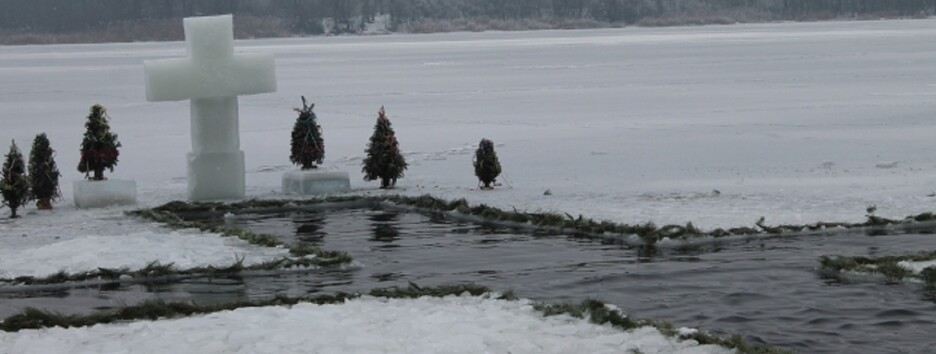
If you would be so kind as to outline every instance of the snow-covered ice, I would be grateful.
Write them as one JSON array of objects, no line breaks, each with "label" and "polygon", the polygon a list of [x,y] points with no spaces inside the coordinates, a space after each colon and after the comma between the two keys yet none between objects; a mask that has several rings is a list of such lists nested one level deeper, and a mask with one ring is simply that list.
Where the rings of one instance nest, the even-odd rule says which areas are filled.
[{"label": "snow-covered ice", "polygon": [[918,262],[908,261],[902,261],[898,263],[898,266],[902,267],[911,271],[914,273],[918,274],[928,267],[936,267],[936,260],[931,261],[922,261]]},{"label": "snow-covered ice", "polygon": [[41,246],[25,247],[0,247],[0,278],[13,278],[21,276],[44,277],[63,270],[70,274],[106,268],[115,269],[126,267],[132,270],[142,269],[154,260],[164,265],[171,263],[178,269],[187,269],[206,266],[225,267],[232,265],[242,258],[245,266],[267,262],[290,256],[288,249],[253,246],[235,237],[224,237],[220,235],[191,232],[163,232],[144,231],[117,235],[88,235],[53,241]]},{"label": "snow-covered ice", "polygon": [[[932,154],[936,87],[936,20],[924,20],[740,25],[681,28],[635,28],[570,31],[502,32],[276,39],[237,41],[238,50],[248,53],[272,52],[276,55],[278,93],[243,97],[240,101],[241,144],[246,156],[248,197],[280,197],[282,171],[289,170],[289,134],[294,118],[293,103],[300,94],[315,99],[330,159],[352,174],[352,188],[367,193],[385,193],[356,173],[379,106],[388,107],[402,149],[411,165],[393,193],[428,194],[509,208],[558,211],[623,222],[692,223],[705,228],[750,225],[763,215],[769,224],[827,221],[863,221],[866,206],[876,204],[881,217],[900,217],[934,209],[936,187],[936,155]],[[181,43],[110,44],[0,47],[0,102],[7,125],[2,136],[26,141],[42,130],[48,133],[66,180],[80,178],[69,167],[77,164],[84,112],[93,103],[105,104],[124,145],[114,177],[137,180],[141,202],[149,205],[185,198],[185,155],[190,143],[187,103],[145,103],[142,61],[184,56]],[[471,155],[460,150],[483,137],[498,141],[504,185],[492,191],[478,191],[471,167]],[[878,168],[879,163],[899,161],[893,168]]]},{"label": "snow-covered ice", "polygon": [[626,332],[607,326],[600,326],[567,316],[544,317],[533,309],[530,302],[496,300],[480,297],[448,297],[442,298],[425,297],[411,300],[364,298],[337,305],[300,304],[290,307],[247,308],[182,319],[93,326],[88,328],[27,330],[16,333],[0,333],[0,344],[11,352],[74,353],[126,352],[130,348],[136,353],[451,353],[626,353],[632,350],[642,353],[729,353],[734,352],[717,346],[700,346],[694,341],[680,341],[662,336],[655,328],[646,327]]}]

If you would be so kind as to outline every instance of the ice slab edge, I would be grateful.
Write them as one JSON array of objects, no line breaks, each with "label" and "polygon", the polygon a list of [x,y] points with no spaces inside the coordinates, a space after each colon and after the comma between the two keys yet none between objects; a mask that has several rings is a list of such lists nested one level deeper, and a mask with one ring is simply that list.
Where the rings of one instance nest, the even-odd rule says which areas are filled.
[{"label": "ice slab edge", "polygon": [[333,170],[319,170],[303,170],[291,171],[284,174],[282,178],[283,194],[310,195],[345,192],[350,191],[350,180],[348,172]]},{"label": "ice slab edge", "polygon": [[82,180],[80,181],[75,181],[73,185],[75,206],[79,208],[98,208],[119,205],[135,205],[137,202],[136,182],[132,180],[110,180],[96,181]]}]

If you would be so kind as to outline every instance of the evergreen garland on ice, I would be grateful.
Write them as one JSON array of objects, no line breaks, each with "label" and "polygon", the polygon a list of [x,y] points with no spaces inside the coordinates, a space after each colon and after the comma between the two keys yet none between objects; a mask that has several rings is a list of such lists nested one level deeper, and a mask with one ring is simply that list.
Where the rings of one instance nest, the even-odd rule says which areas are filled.
[{"label": "evergreen garland on ice", "polygon": [[366,151],[366,157],[363,162],[363,166],[362,171],[365,175],[365,181],[381,180],[381,189],[385,189],[394,187],[397,179],[403,177],[405,171],[408,165],[400,152],[394,131],[383,107],[381,107],[377,121],[374,128],[374,132],[369,141]]},{"label": "evergreen garland on ice", "polygon": [[321,126],[317,124],[317,117],[312,110],[315,104],[308,105],[305,97],[303,95],[302,99],[303,105],[303,109],[295,109],[299,115],[292,131],[291,150],[290,161],[300,166],[304,170],[316,168],[316,163],[321,164],[323,161],[325,152]]},{"label": "evergreen garland on ice", "polygon": [[4,205],[11,209],[11,218],[17,218],[17,209],[26,204],[30,199],[30,183],[26,173],[25,164],[21,153],[14,141],[11,146],[8,154],[2,168],[2,180],[0,180],[0,190],[4,201]]},{"label": "evergreen garland on ice", "polygon": [[30,154],[29,161],[29,173],[31,188],[31,197],[37,201],[36,204],[38,209],[52,209],[51,201],[60,197],[59,182],[60,173],[57,168],[54,158],[55,152],[50,146],[50,142],[45,133],[41,133],[35,137]]},{"label": "evergreen garland on ice", "polygon": [[493,141],[486,139],[482,139],[476,152],[473,161],[475,173],[479,180],[479,184],[483,184],[482,189],[488,189],[493,188],[493,184],[496,183],[496,179],[501,172],[501,166],[495,151]]},{"label": "evergreen garland on ice", "polygon": [[81,146],[81,156],[77,171],[85,173],[86,178],[93,180],[104,180],[103,171],[108,168],[111,172],[117,164],[119,153],[118,148],[122,146],[117,139],[117,134],[110,132],[106,108],[98,104],[91,107],[86,125],[86,130]]}]

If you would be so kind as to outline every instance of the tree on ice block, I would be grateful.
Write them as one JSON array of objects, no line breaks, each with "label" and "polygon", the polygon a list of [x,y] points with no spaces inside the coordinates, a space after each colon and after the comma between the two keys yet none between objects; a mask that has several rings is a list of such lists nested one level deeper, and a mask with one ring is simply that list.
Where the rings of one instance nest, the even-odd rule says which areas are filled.
[{"label": "tree on ice block", "polygon": [[112,172],[118,161],[120,143],[117,138],[117,134],[111,133],[106,108],[99,104],[91,107],[85,126],[86,130],[81,145],[81,155],[79,164],[77,168],[79,172],[83,172],[88,180],[74,181],[74,197],[77,208],[91,208],[115,205],[131,205],[136,203],[136,183],[131,180],[107,180],[104,176],[105,168]]},{"label": "tree on ice block", "polygon": [[313,111],[314,104],[309,105],[304,97],[302,97],[303,108],[296,110],[299,114],[292,132],[290,160],[301,167],[301,170],[287,172],[282,179],[283,193],[288,194],[295,194],[306,195],[350,191],[350,179],[348,173],[334,169],[327,169],[318,168],[317,164],[321,164],[324,159],[325,149],[321,126],[317,122],[317,117]]},{"label": "tree on ice block", "polygon": [[243,198],[245,194],[245,170],[244,153],[240,150],[238,112],[238,96],[274,92],[277,87],[273,54],[235,54],[233,44],[233,21],[231,15],[185,18],[183,22],[188,56],[180,59],[150,60],[144,62],[147,100],[152,102],[190,100],[192,150],[188,155],[188,198],[192,201]]}]

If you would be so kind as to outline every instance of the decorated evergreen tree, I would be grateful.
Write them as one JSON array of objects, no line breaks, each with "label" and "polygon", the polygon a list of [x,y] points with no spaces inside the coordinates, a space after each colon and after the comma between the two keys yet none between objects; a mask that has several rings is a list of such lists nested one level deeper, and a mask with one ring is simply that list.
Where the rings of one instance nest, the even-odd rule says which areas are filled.
[{"label": "decorated evergreen tree", "polygon": [[317,117],[312,110],[315,104],[308,105],[305,97],[302,97],[303,109],[295,109],[299,114],[292,131],[291,150],[290,161],[300,166],[304,170],[317,168],[316,163],[321,164],[324,158],[324,144],[321,127],[317,123]]},{"label": "decorated evergreen tree", "polygon": [[14,140],[11,146],[8,154],[2,168],[2,180],[0,180],[0,190],[4,201],[4,205],[11,209],[11,218],[17,218],[17,209],[26,204],[30,199],[30,191],[29,180],[26,174],[26,169],[22,154],[17,147]]},{"label": "decorated evergreen tree", "polygon": [[[106,108],[98,104],[91,107],[86,126],[86,130],[81,146],[81,156],[77,171],[85,173],[86,177],[92,180],[105,180],[103,173],[104,169],[108,169],[112,172],[118,161],[119,152],[118,148],[122,146],[117,139],[117,134],[111,133],[110,130]],[[89,174],[93,172],[93,176]]]},{"label": "decorated evergreen tree", "polygon": [[486,139],[482,139],[476,152],[473,161],[475,173],[479,180],[479,185],[483,184],[482,189],[491,189],[501,171],[501,167],[495,151],[493,141]]},{"label": "decorated evergreen tree", "polygon": [[395,133],[387,116],[382,106],[372,135],[365,151],[367,155],[363,162],[363,167],[362,171],[365,175],[364,180],[371,181],[381,179],[381,189],[385,189],[394,187],[397,179],[403,177],[403,173],[406,169],[408,165],[399,150],[398,143],[395,137]]},{"label": "decorated evergreen tree", "polygon": [[31,197],[36,200],[37,209],[52,209],[51,201],[60,197],[59,182],[60,173],[57,168],[54,158],[55,151],[50,147],[50,143],[45,133],[36,136],[34,140],[29,159],[29,173],[31,188]]}]

